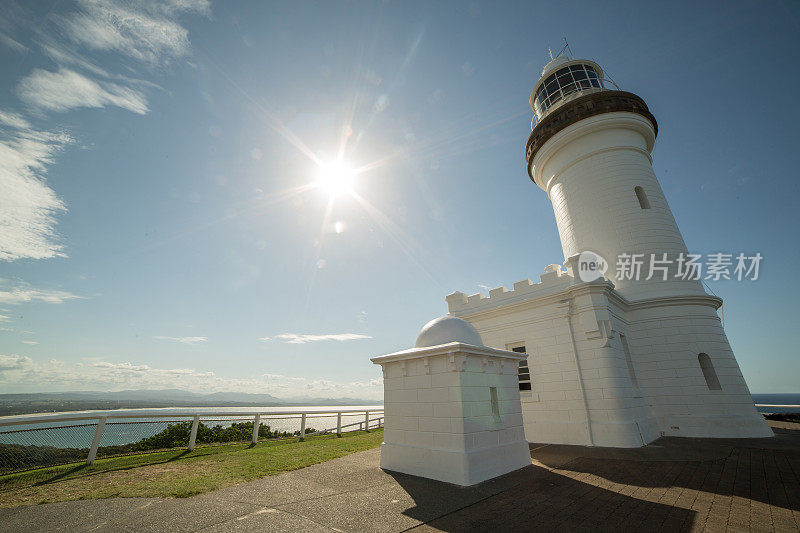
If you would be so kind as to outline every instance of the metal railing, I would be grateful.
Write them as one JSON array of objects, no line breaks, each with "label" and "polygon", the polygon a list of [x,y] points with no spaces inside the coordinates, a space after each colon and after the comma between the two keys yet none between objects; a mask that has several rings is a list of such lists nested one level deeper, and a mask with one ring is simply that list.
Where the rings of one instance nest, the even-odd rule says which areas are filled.
[{"label": "metal railing", "polygon": [[[301,441],[310,436],[329,434],[341,435],[346,430],[366,430],[383,427],[384,409],[342,409],[337,410],[311,410],[302,412],[282,410],[254,412],[192,411],[178,413],[154,412],[110,412],[90,414],[76,413],[33,416],[16,416],[0,418],[0,475],[40,468],[82,462],[91,464],[99,458],[184,448],[192,450],[199,444],[207,445],[249,442],[255,444],[262,440],[298,437]],[[754,404],[761,409],[775,409],[800,411],[800,405]]]},{"label": "metal railing", "polygon": [[[332,410],[237,412],[218,411],[158,412],[109,412],[90,414],[74,413],[34,416],[19,416],[0,418],[0,475],[32,469],[84,461],[89,466],[99,457],[109,457],[185,447],[192,451],[198,444],[227,444],[249,442],[255,446],[259,440],[296,437],[302,442],[308,436],[327,434],[341,435],[344,430],[366,430],[383,427],[383,410],[342,409]],[[320,429],[311,428],[309,422],[324,426]]]}]

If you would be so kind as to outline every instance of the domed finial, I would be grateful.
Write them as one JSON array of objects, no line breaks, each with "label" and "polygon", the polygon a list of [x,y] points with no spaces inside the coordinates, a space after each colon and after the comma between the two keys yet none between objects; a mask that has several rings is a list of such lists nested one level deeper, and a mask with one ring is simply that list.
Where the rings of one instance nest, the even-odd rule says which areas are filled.
[{"label": "domed finial", "polygon": [[478,332],[472,324],[460,318],[449,316],[443,316],[430,321],[421,330],[416,340],[415,347],[417,348],[428,347],[451,343],[455,342],[477,346],[484,346],[483,342]]}]

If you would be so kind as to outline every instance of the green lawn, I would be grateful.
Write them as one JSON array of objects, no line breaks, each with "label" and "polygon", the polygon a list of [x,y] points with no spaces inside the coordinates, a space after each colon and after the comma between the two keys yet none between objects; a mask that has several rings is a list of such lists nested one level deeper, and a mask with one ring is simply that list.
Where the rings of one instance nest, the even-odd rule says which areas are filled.
[{"label": "green lawn", "polygon": [[93,465],[76,464],[53,467],[0,476],[0,508],[68,500],[119,497],[187,497],[243,482],[296,469],[379,446],[384,438],[382,429],[369,432],[353,432],[344,434],[341,438],[325,435],[307,438],[304,443],[294,439],[260,442],[255,448],[244,444],[200,447],[191,452],[178,450],[127,456],[97,460]]}]

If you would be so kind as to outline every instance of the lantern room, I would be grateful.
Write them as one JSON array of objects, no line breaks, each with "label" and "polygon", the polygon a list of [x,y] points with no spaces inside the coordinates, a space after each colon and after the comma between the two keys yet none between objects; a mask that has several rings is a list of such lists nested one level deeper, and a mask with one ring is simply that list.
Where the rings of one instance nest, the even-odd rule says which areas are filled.
[{"label": "lantern room", "polygon": [[593,61],[580,59],[573,59],[563,55],[559,55],[548,63],[544,68],[540,79],[535,86],[530,99],[530,105],[536,115],[536,120],[541,120],[546,114],[567,101],[587,93],[605,90],[605,81],[601,67]]}]

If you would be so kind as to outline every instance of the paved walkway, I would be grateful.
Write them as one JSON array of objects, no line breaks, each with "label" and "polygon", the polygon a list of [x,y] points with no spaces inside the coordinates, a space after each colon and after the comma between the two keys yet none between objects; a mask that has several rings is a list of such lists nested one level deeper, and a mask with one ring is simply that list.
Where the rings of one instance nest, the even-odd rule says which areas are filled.
[{"label": "paved walkway", "polygon": [[379,449],[358,453],[307,468],[186,499],[119,499],[64,502],[0,511],[0,531],[342,531],[451,531],[528,530],[747,531],[800,531],[800,430],[800,426],[777,424],[776,437],[769,439],[689,439],[663,438],[644,448],[631,450],[550,445],[532,445],[532,466],[468,489],[378,469]]}]

